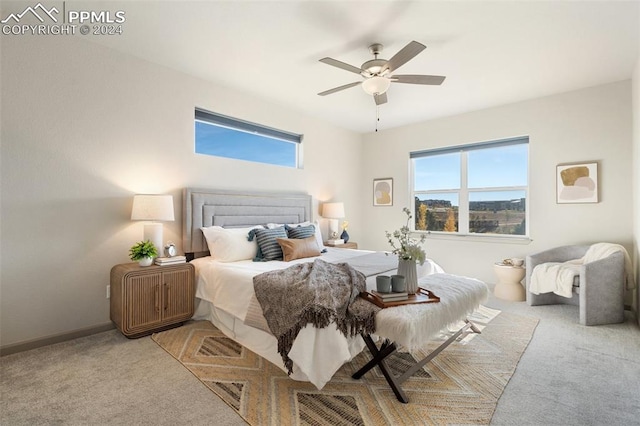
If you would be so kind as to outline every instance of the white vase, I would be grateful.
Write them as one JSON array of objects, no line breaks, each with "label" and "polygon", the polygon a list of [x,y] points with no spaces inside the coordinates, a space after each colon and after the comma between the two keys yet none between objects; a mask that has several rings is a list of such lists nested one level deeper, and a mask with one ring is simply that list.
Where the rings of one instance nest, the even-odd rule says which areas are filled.
[{"label": "white vase", "polygon": [[139,265],[145,267],[143,266],[148,266],[152,265],[154,257],[145,257],[139,260]]},{"label": "white vase", "polygon": [[413,260],[409,260],[399,259],[398,262],[397,274],[405,277],[406,287],[406,291],[410,294],[414,294],[418,291],[417,266],[416,262]]}]

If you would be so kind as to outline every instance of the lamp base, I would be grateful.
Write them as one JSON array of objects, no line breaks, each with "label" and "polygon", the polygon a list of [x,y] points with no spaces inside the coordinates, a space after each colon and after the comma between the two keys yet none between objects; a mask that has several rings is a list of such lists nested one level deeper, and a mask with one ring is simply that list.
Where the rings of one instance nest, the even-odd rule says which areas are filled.
[{"label": "lamp base", "polygon": [[338,237],[338,226],[339,222],[338,219],[328,219],[329,221],[329,239],[337,239]]},{"label": "lamp base", "polygon": [[144,225],[144,230],[143,237],[144,241],[150,240],[156,248],[159,257],[163,252],[163,224],[159,223],[149,223]]}]

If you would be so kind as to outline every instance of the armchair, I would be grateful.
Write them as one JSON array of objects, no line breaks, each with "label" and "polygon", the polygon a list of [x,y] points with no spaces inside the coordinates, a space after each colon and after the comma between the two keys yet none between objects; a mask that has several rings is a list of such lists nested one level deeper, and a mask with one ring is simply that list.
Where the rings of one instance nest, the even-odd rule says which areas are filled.
[{"label": "armchair", "polygon": [[583,258],[591,246],[587,245],[570,245],[556,248],[527,256],[526,261],[526,301],[530,306],[553,304],[571,304],[579,306],[579,322],[583,325],[597,325],[624,322],[625,261],[625,253],[621,251],[615,252],[606,257],[586,263],[582,263],[579,267],[579,276],[574,279],[572,298],[568,298],[552,293],[535,294],[530,291],[531,285],[531,276],[535,267],[541,264],[549,262],[563,262]]}]

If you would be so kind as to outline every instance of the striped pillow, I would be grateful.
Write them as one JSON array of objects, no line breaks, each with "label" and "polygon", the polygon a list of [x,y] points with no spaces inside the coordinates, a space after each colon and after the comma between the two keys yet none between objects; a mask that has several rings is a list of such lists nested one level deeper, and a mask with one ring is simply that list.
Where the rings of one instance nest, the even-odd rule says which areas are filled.
[{"label": "striped pillow", "polygon": [[258,252],[254,261],[283,260],[283,253],[281,248],[277,241],[278,238],[287,238],[287,234],[284,227],[278,227],[280,228],[268,229],[255,229],[255,235],[258,245]]},{"label": "striped pillow", "polygon": [[289,239],[302,239],[307,238],[311,236],[315,236],[317,246],[321,253],[325,253],[327,251],[324,248],[323,240],[317,222],[314,222],[314,224],[302,225],[295,226],[285,225],[288,235]]},{"label": "striped pillow", "polygon": [[313,224],[306,226],[301,226],[293,227],[286,225],[285,226],[288,236],[288,238],[293,239],[302,239],[310,237],[315,235],[315,226]]}]

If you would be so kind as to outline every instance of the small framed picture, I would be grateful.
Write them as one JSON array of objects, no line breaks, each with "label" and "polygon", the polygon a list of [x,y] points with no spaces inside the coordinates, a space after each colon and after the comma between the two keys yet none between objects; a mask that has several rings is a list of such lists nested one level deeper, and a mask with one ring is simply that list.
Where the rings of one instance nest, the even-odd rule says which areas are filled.
[{"label": "small framed picture", "polygon": [[393,178],[379,178],[373,180],[373,206],[393,206]]},{"label": "small framed picture", "polygon": [[564,164],[557,165],[557,184],[556,192],[558,204],[581,203],[598,203],[598,162],[588,162],[590,163]]}]

